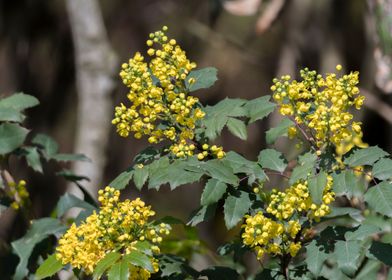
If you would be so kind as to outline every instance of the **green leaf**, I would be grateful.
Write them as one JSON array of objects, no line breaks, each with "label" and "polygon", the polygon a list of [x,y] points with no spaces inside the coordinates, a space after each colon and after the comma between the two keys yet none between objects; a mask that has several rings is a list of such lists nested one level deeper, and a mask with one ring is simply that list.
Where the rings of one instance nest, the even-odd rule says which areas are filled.
[{"label": "green leaf", "polygon": [[123,260],[123,261],[116,263],[112,266],[108,272],[108,280],[128,280],[129,274],[129,267],[127,262]]},{"label": "green leaf", "polygon": [[325,251],[321,246],[317,246],[318,241],[317,240],[313,240],[310,244],[306,246],[306,253],[307,251],[305,262],[307,265],[308,270],[316,277],[319,277],[321,272],[322,267],[325,261],[328,257],[328,255]]},{"label": "green leaf", "polygon": [[49,158],[56,160],[57,161],[65,161],[63,162],[70,161],[80,161],[91,162],[91,160],[89,158],[82,154],[68,154],[61,153],[53,155]]},{"label": "green leaf", "polygon": [[356,230],[351,232],[347,232],[345,235],[345,239],[348,241],[353,240],[357,240],[362,241],[368,238],[372,238],[372,234],[373,235],[382,231],[380,228],[374,225],[361,224]]},{"label": "green leaf", "polygon": [[336,260],[338,266],[341,271],[349,276],[353,276],[357,270],[359,265],[361,246],[361,242],[354,240],[348,241],[344,241],[338,240],[335,245],[335,249],[334,256]]},{"label": "green leaf", "polygon": [[201,197],[201,205],[205,206],[219,201],[222,197],[226,191],[227,187],[228,186],[224,183],[212,178],[208,180],[207,184],[206,184]]},{"label": "green leaf", "polygon": [[381,158],[382,158],[389,155],[389,154],[378,147],[376,146],[372,146],[374,147],[370,147],[362,149],[355,150],[349,157],[344,160],[344,163],[352,167],[360,166],[365,165],[374,165],[372,164]]},{"label": "green leaf", "polygon": [[392,160],[388,158],[382,158],[374,164],[373,168],[373,172],[372,172],[374,177],[380,180],[386,180],[392,178]]},{"label": "green leaf", "polygon": [[224,165],[226,165],[230,166],[235,174],[245,173],[248,177],[248,184],[252,184],[256,179],[260,181],[266,180],[266,176],[260,165],[255,162],[246,159],[240,155],[234,152],[230,151],[225,155],[227,156],[220,160],[226,164]]},{"label": "green leaf", "polygon": [[39,103],[38,99],[33,96],[22,93],[17,93],[10,96],[0,100],[0,107],[7,107],[15,109],[20,111],[29,108],[33,107],[39,104]]},{"label": "green leaf", "polygon": [[63,171],[56,172],[56,175],[64,177],[66,180],[77,183],[78,181],[87,180],[85,181],[90,181],[88,177],[80,175],[75,174],[73,171],[66,169],[61,170]]},{"label": "green leaf", "polygon": [[40,160],[40,156],[36,147],[24,147],[23,150],[27,154],[25,155],[28,166],[30,166],[34,171],[42,173],[43,172],[42,165]]},{"label": "green leaf", "polygon": [[200,272],[200,276],[206,276],[211,280],[217,280],[221,279],[230,280],[236,280],[240,279],[240,276],[236,270],[228,267],[215,266],[213,267],[207,268]]},{"label": "green leaf", "polygon": [[258,157],[258,161],[261,165],[263,168],[267,168],[271,170],[277,171],[281,173],[283,173],[287,166],[287,165],[286,161],[281,153],[273,149],[266,149],[261,151]]},{"label": "green leaf", "polygon": [[339,174],[333,174],[333,190],[337,196],[341,196],[343,195],[348,196],[346,197],[350,199],[353,197],[358,197],[362,196],[364,191],[365,191],[366,185],[365,187],[365,182],[361,180],[355,175],[353,171],[349,170],[345,170],[347,171],[343,171]]},{"label": "green leaf", "polygon": [[11,152],[20,147],[24,142],[27,135],[29,131],[26,129],[16,124],[12,123],[4,123],[0,125],[0,155],[3,155]]},{"label": "green leaf", "polygon": [[163,157],[159,159],[152,162],[149,166],[149,177],[148,188],[150,189],[154,189],[158,190],[161,185],[168,183],[170,179],[168,175],[168,169],[170,165],[170,163],[168,157]]},{"label": "green leaf", "polygon": [[72,194],[68,193],[65,193],[59,200],[56,207],[57,211],[57,217],[61,217],[62,216],[70,209],[74,207],[82,208],[90,211],[91,212],[94,210],[98,210],[94,206],[79,198]]},{"label": "green leaf", "polygon": [[148,256],[138,251],[134,250],[128,254],[124,256],[124,259],[134,265],[142,268],[146,269],[151,272],[154,272],[154,269],[150,259]]},{"label": "green leaf", "polygon": [[134,168],[133,177],[133,179],[136,187],[139,191],[143,187],[147,180],[149,175],[148,166],[138,167],[137,166]]},{"label": "green leaf", "polygon": [[247,138],[247,128],[243,121],[233,118],[228,118],[227,125],[228,128],[231,133],[239,138],[243,140],[246,140]]},{"label": "green leaf", "polygon": [[133,174],[134,174],[133,169],[132,170],[128,170],[123,172],[112,181],[109,185],[110,186],[116,189],[124,189],[129,183],[132,178]]},{"label": "green leaf", "polygon": [[241,191],[240,191],[235,195],[231,195],[226,198],[224,206],[224,217],[225,223],[227,228],[230,229],[237,225],[239,221],[241,221],[246,213],[247,213],[252,204],[252,202],[249,197],[249,194],[245,192]]},{"label": "green leaf", "polygon": [[287,135],[288,128],[294,125],[292,121],[291,120],[287,118],[283,118],[282,120],[277,126],[270,129],[266,132],[266,140],[267,144],[272,144],[276,141],[278,137],[282,136]]},{"label": "green leaf", "polygon": [[168,168],[167,170],[168,182],[170,185],[171,190],[173,190],[179,186],[192,183],[199,181],[201,177],[204,174],[200,171],[202,170],[197,170],[197,172],[186,170],[191,167],[187,164],[192,164],[190,160],[186,160],[178,159],[172,163]]},{"label": "green leaf", "polygon": [[332,218],[339,217],[347,215],[351,217],[353,219],[358,222],[362,222],[364,218],[363,219],[362,213],[359,209],[348,207],[338,207],[330,206],[331,210],[331,212],[325,217],[328,218]]},{"label": "green leaf", "polygon": [[273,103],[269,102],[270,98],[270,96],[266,95],[268,96],[264,96],[248,101],[245,107],[248,111],[248,115],[250,119],[248,123],[252,123],[265,117],[269,115],[275,109],[276,105]]},{"label": "green leaf", "polygon": [[19,123],[23,122],[23,121],[25,117],[21,112],[13,108],[6,107],[0,106],[0,121],[19,122]]},{"label": "green leaf", "polygon": [[[198,279],[199,273],[195,270],[188,266],[186,262],[183,258],[177,256],[165,254],[166,255],[159,255],[157,256],[159,261],[160,277],[163,279],[170,279],[174,280],[179,279],[177,280],[186,279],[182,277],[181,276],[193,276],[192,280],[193,279]],[[169,277],[167,278],[167,276],[174,276],[173,278]],[[176,278],[179,274],[181,275],[180,277]]]},{"label": "green leaf", "polygon": [[[202,69],[191,71],[187,77],[185,82],[186,86],[190,92],[195,91],[199,89],[205,89],[210,87],[214,85],[214,83],[218,80],[217,75],[217,69],[212,67],[207,67]],[[194,77],[195,81],[195,82],[191,84],[189,84],[189,79]]]},{"label": "green leaf", "polygon": [[369,249],[369,253],[377,259],[385,264],[389,266],[392,266],[392,245],[390,244],[380,242],[376,241],[374,241]]},{"label": "green leaf", "polygon": [[193,226],[193,227],[202,222],[207,221],[212,218],[215,214],[217,204],[211,204],[210,205],[201,207],[192,214],[190,219],[187,225]]},{"label": "green leaf", "polygon": [[95,279],[99,279],[105,272],[108,269],[119,259],[121,258],[121,254],[117,252],[111,252],[107,254],[106,253],[105,257],[100,260],[97,264],[94,270],[93,277]]},{"label": "green leaf", "polygon": [[58,145],[54,139],[44,134],[38,134],[32,139],[32,143],[39,146],[39,147],[43,148],[44,154],[47,159],[54,155],[58,152]]},{"label": "green leaf", "polygon": [[380,262],[373,260],[368,259],[366,263],[361,269],[359,273],[355,276],[355,280],[362,280],[377,279],[378,272],[382,264]]},{"label": "green leaf", "polygon": [[213,106],[208,106],[204,108],[206,116],[201,122],[203,127],[205,127],[205,136],[211,140],[215,139],[221,132],[223,128],[227,123],[230,117],[236,117],[247,116],[247,110],[243,107],[247,100],[239,99],[230,99],[226,98]]},{"label": "green leaf", "polygon": [[309,186],[308,186],[310,193],[313,202],[320,205],[322,203],[322,199],[324,190],[327,183],[327,176],[325,172],[321,172],[309,180]]},{"label": "green leaf", "polygon": [[57,219],[49,218],[43,218],[38,220],[33,221],[31,227],[28,231],[25,236],[11,243],[12,248],[14,253],[18,256],[20,260],[16,269],[13,280],[23,280],[28,273],[27,265],[31,254],[36,244],[37,244],[46,238],[50,235],[61,233],[66,229]]},{"label": "green leaf", "polygon": [[307,178],[310,176],[312,176],[315,170],[316,157],[310,152],[300,157],[298,162],[299,164],[294,168],[289,180],[289,184],[291,185],[298,181],[298,180],[302,180]]},{"label": "green leaf", "polygon": [[364,197],[366,202],[369,204],[369,207],[380,213],[389,217],[392,217],[392,186],[390,183],[386,182],[382,182],[379,184],[374,186],[368,190]]},{"label": "green leaf", "polygon": [[40,280],[51,276],[58,272],[58,271],[62,269],[63,265],[61,261],[57,259],[55,255],[51,255],[40,265],[35,274],[35,280]]},{"label": "green leaf", "polygon": [[225,162],[218,159],[214,159],[216,160],[211,160],[206,162],[201,166],[204,171],[211,177],[225,183],[237,186],[239,181],[237,176],[234,175],[234,172],[232,168],[226,164],[225,163]]}]

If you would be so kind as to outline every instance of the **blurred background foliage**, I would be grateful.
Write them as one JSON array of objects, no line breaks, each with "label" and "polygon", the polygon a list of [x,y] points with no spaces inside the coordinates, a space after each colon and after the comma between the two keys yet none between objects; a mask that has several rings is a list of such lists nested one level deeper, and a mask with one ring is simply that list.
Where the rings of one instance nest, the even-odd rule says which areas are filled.
[{"label": "blurred background foliage", "polygon": [[[219,80],[214,87],[197,94],[204,104],[213,104],[226,97],[250,99],[269,94],[272,77],[288,73],[295,77],[299,69],[307,67],[323,72],[334,71],[335,64],[342,64],[346,72],[360,71],[361,89],[367,96],[364,109],[358,117],[364,124],[364,141],[372,145],[378,145],[388,152],[392,152],[392,111],[391,84],[392,14],[391,1],[373,0],[297,0],[293,1],[275,0],[131,0],[101,0],[100,4],[109,42],[118,58],[117,69],[137,51],[146,51],[145,41],[150,32],[167,25],[170,36],[175,38],[187,52],[189,58],[201,67],[212,66],[217,67]],[[52,136],[57,140],[62,152],[73,152],[76,132],[80,120],[77,114],[78,99],[76,81],[75,55],[69,17],[64,0],[26,0],[10,1],[2,0],[0,4],[0,95],[5,96],[20,91],[36,96],[42,104],[29,111],[27,127]],[[66,189],[66,181],[55,176],[50,163],[44,166],[47,172],[45,176],[27,169],[27,164],[16,161],[10,164],[15,177],[27,180],[36,218],[50,214],[59,197]],[[152,205],[160,216],[173,215],[185,221],[198,204],[201,187],[196,185],[179,188],[172,193],[164,188],[159,192],[144,190],[141,194],[131,187],[126,195],[139,196]],[[120,173],[131,165],[134,155],[147,145],[147,141],[139,141],[129,138],[120,138],[115,132],[115,127],[111,126],[102,183],[95,188],[103,188]],[[260,150],[265,147],[265,130],[279,121],[279,116],[273,115],[269,119],[251,125],[248,130],[249,139],[246,143],[225,132],[219,141],[226,151],[233,150],[255,161]],[[199,235],[213,250],[234,233],[226,232],[221,216],[199,227]],[[23,235],[26,227],[17,223],[14,215],[1,215],[0,221],[4,226],[0,227],[0,256],[10,249],[5,244]],[[111,95],[111,107],[125,101],[127,90],[115,75],[115,88]],[[295,147],[277,143],[287,154]],[[97,109],[91,106],[91,115]]]}]

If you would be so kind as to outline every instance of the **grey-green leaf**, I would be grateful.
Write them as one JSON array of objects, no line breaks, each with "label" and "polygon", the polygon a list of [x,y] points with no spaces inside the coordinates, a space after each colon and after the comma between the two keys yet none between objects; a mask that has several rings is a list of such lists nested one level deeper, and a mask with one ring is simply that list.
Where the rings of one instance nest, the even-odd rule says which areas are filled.
[{"label": "grey-green leaf", "polygon": [[70,209],[74,207],[82,208],[90,211],[91,212],[96,209],[94,206],[70,193],[65,193],[59,200],[56,207],[57,211],[57,217],[61,217],[62,216]]},{"label": "grey-green leaf", "polygon": [[135,185],[138,190],[142,190],[141,189],[146,182],[148,178],[149,173],[148,170],[148,166],[144,166],[140,168],[139,167],[135,167],[133,174],[133,178]]},{"label": "grey-green leaf", "polygon": [[133,174],[134,174],[133,170],[128,170],[123,172],[114,179],[109,185],[114,188],[119,189],[124,189],[129,183],[132,178]]},{"label": "grey-green leaf", "polygon": [[109,269],[108,274],[108,280],[128,280],[129,276],[129,267],[128,263],[124,260],[123,261],[116,263]]},{"label": "grey-green leaf", "polygon": [[[208,88],[214,85],[214,83],[218,80],[217,75],[217,69],[212,67],[207,67],[202,69],[191,71],[187,77],[186,78],[186,86],[190,92],[195,91],[199,89],[203,89]],[[191,78],[195,79],[195,82],[191,84],[188,83]]]},{"label": "grey-green leaf", "polygon": [[392,160],[388,158],[382,158],[374,164],[373,169],[373,176],[378,179],[381,180],[386,180],[392,178]]},{"label": "grey-green leaf", "polygon": [[196,211],[193,213],[187,225],[194,226],[202,222],[207,221],[215,215],[216,207],[218,205],[214,204],[210,204],[210,205],[201,207]]},{"label": "grey-green leaf", "polygon": [[268,96],[264,96],[248,101],[245,107],[248,111],[248,117],[250,118],[249,123],[252,123],[263,118],[267,116],[274,110],[276,106],[275,104],[270,102],[270,96],[266,95]]},{"label": "grey-green leaf", "polygon": [[148,256],[138,251],[134,250],[128,254],[124,256],[124,259],[134,265],[142,268],[146,269],[151,272],[154,272],[154,269],[150,259]]},{"label": "grey-green leaf", "polygon": [[19,122],[19,123],[23,122],[24,118],[25,118],[23,114],[20,111],[13,108],[5,107],[0,106],[0,121]]},{"label": "grey-green leaf", "polygon": [[372,238],[372,234],[373,235],[382,231],[379,227],[374,225],[362,224],[354,231],[349,231],[345,233],[345,238],[347,241],[352,240],[358,240],[362,241],[369,238]]},{"label": "grey-green leaf", "polygon": [[314,276],[319,277],[321,272],[322,267],[325,261],[328,257],[328,255],[324,250],[322,246],[317,246],[317,240],[313,240],[310,244],[306,246],[306,252],[307,252],[305,261],[308,269]]},{"label": "grey-green leaf", "polygon": [[294,168],[289,180],[289,184],[293,184],[299,180],[301,180],[305,179],[314,174],[315,168],[315,163],[317,158],[311,153],[310,152],[306,154],[299,157],[299,165]]},{"label": "grey-green leaf", "polygon": [[262,167],[283,173],[287,166],[287,165],[286,161],[281,153],[273,149],[266,149],[261,151],[258,157],[258,161],[261,165]]},{"label": "grey-green leaf", "polygon": [[365,187],[365,182],[356,176],[355,175],[352,170],[345,170],[347,171],[343,171],[339,174],[333,174],[333,190],[337,196],[341,196],[344,195],[348,197],[350,199],[355,196],[361,196],[365,190],[366,186]]},{"label": "grey-green leaf", "polygon": [[276,141],[278,137],[282,136],[287,135],[288,128],[294,125],[292,121],[291,120],[287,118],[283,118],[281,122],[276,126],[270,129],[266,132],[266,140],[267,144],[272,144]]},{"label": "grey-green leaf", "polygon": [[55,155],[58,151],[58,145],[54,139],[44,134],[38,134],[32,139],[32,143],[39,146],[39,147],[43,148],[44,153],[47,158],[49,159],[50,156]]},{"label": "grey-green leaf", "polygon": [[319,174],[309,180],[309,186],[308,186],[310,193],[313,202],[320,205],[322,202],[322,200],[324,189],[327,183],[327,176],[325,172],[320,172]]},{"label": "grey-green leaf", "polygon": [[205,162],[202,166],[203,170],[211,177],[216,179],[222,182],[236,186],[237,186],[239,181],[237,176],[234,175],[234,173],[233,169],[222,161],[218,159],[214,160],[212,160]]},{"label": "grey-green leaf", "polygon": [[241,221],[244,216],[249,210],[252,204],[252,202],[249,197],[249,194],[245,192],[241,191],[240,191],[235,195],[230,195],[226,198],[224,206],[224,217],[225,223],[227,228],[230,229],[237,225],[239,221]]},{"label": "grey-green leaf", "polygon": [[392,184],[389,183],[384,181],[374,186],[367,191],[364,197],[365,197],[365,201],[368,203],[369,207],[380,213],[389,217],[392,217]]},{"label": "grey-green leaf", "polygon": [[234,135],[243,140],[246,140],[247,138],[247,128],[243,121],[233,118],[229,117],[227,122],[227,126],[230,132]]},{"label": "grey-green leaf", "polygon": [[376,146],[372,146],[374,147],[370,147],[362,149],[355,150],[349,157],[344,160],[344,163],[352,167],[360,166],[365,165],[371,165],[378,160],[388,155],[389,154]]},{"label": "grey-green leaf", "polygon": [[22,93],[17,93],[12,95],[1,100],[0,101],[0,107],[8,107],[13,108],[17,110],[22,110],[33,107],[39,104],[39,103],[38,99],[33,96]]},{"label": "grey-green leaf", "polygon": [[55,154],[50,157],[50,158],[55,160],[58,161],[80,161],[91,162],[91,160],[89,158],[82,154],[72,154],[58,153],[60,154]]},{"label": "grey-green leaf", "polygon": [[28,165],[29,166],[35,171],[42,173],[43,171],[42,165],[41,163],[40,156],[36,147],[27,147],[23,149],[27,152],[26,157],[26,158]]},{"label": "grey-green leaf", "polygon": [[18,256],[20,260],[16,269],[14,276],[14,280],[22,280],[28,273],[27,265],[31,254],[36,244],[37,244],[46,238],[50,235],[60,233],[64,231],[65,227],[61,224],[59,220],[51,218],[43,218],[33,222],[31,227],[28,231],[25,236],[11,243],[14,253]]},{"label": "grey-green leaf", "polygon": [[11,152],[20,147],[24,142],[27,135],[29,131],[26,129],[22,127],[17,124],[11,123],[4,123],[0,125],[0,155],[3,155]]},{"label": "grey-green leaf", "polygon": [[361,245],[360,241],[353,240],[349,241],[344,241],[338,240],[335,245],[335,249],[334,256],[336,260],[338,266],[342,271],[344,273],[352,277],[358,268],[360,257]]},{"label": "grey-green leaf", "polygon": [[219,201],[222,197],[226,191],[227,187],[226,183],[221,182],[216,179],[210,178],[206,184],[201,197],[201,205],[205,206]]},{"label": "grey-green leaf", "polygon": [[57,259],[55,255],[51,255],[40,265],[35,274],[35,280],[40,280],[51,276],[58,272],[58,271],[62,269],[63,265],[61,261]]},{"label": "grey-green leaf", "polygon": [[97,264],[94,270],[93,277],[95,279],[99,279],[105,272],[108,269],[121,257],[121,254],[117,252],[111,252],[107,254],[106,253],[105,257],[100,260]]}]

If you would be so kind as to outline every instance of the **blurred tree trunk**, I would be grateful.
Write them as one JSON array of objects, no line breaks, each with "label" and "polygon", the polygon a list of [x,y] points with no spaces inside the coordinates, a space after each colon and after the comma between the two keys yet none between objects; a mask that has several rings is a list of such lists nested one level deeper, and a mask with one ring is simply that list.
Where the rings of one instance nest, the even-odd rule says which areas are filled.
[{"label": "blurred tree trunk", "polygon": [[108,134],[112,112],[112,107],[110,95],[114,87],[113,75],[114,75],[117,58],[108,41],[99,4],[97,0],[68,0],[66,1],[72,32],[75,51],[78,99],[78,114],[76,132],[75,152],[87,155],[93,163],[77,162],[74,166],[75,173],[86,176],[90,178],[90,182],[87,188],[92,195],[96,197],[96,190],[102,183],[102,178],[103,172],[106,162],[106,157],[105,153],[108,140]]}]

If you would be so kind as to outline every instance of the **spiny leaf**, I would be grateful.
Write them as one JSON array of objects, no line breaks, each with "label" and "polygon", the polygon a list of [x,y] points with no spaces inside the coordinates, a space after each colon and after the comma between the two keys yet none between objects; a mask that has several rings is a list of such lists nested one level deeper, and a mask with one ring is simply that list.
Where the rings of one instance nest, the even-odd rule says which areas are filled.
[{"label": "spiny leaf", "polygon": [[123,172],[112,181],[109,185],[114,188],[119,189],[124,189],[129,183],[132,178],[133,174],[134,174],[133,169],[132,170],[128,170]]},{"label": "spiny leaf", "polygon": [[28,273],[27,265],[31,254],[36,244],[37,244],[46,238],[50,235],[59,233],[64,231],[65,227],[61,224],[59,220],[51,218],[43,218],[38,220],[33,221],[31,227],[28,231],[25,236],[11,243],[14,253],[18,256],[20,260],[16,269],[13,279],[18,280],[23,280]]},{"label": "spiny leaf", "polygon": [[207,221],[215,215],[216,207],[217,206],[216,203],[215,204],[211,204],[207,206],[203,206],[201,207],[192,214],[190,219],[187,225],[194,226],[202,222]]},{"label": "spiny leaf", "polygon": [[258,157],[259,162],[263,168],[267,168],[281,173],[286,169],[287,165],[286,161],[281,153],[273,149],[266,149],[261,151]]},{"label": "spiny leaf", "polygon": [[361,242],[354,240],[348,241],[344,241],[338,240],[335,245],[335,249],[334,256],[337,262],[338,266],[342,271],[344,273],[350,276],[353,276],[359,266],[360,253],[361,249]]},{"label": "spiny leaf", "polygon": [[148,178],[149,173],[148,168],[148,166],[146,166],[140,167],[136,166],[133,173],[133,178],[135,185],[138,190],[142,190],[141,189],[146,182]]},{"label": "spiny leaf", "polygon": [[378,179],[381,180],[386,180],[392,178],[392,160],[388,158],[382,158],[374,164],[373,169],[373,176]]},{"label": "spiny leaf", "polygon": [[52,159],[58,161],[65,161],[63,162],[70,161],[80,161],[91,162],[91,160],[89,158],[82,154],[72,154],[58,153],[60,154],[55,154],[49,157]]},{"label": "spiny leaf", "polygon": [[246,126],[243,121],[233,118],[229,117],[227,122],[227,126],[230,132],[234,135],[243,140],[246,140],[247,138],[247,130]]},{"label": "spiny leaf", "polygon": [[281,122],[276,126],[270,129],[266,132],[266,140],[267,144],[272,144],[276,141],[278,137],[282,136],[287,135],[288,128],[294,125],[292,121],[291,120],[287,118],[283,118]]},{"label": "spiny leaf", "polygon": [[[214,83],[218,80],[217,75],[217,69],[212,67],[202,68],[204,69],[195,70],[190,72],[186,79],[186,86],[190,92],[195,91],[199,89],[203,89],[208,88],[214,85]],[[191,84],[188,83],[191,78],[195,78],[195,82]]]},{"label": "spiny leaf", "polygon": [[27,152],[26,159],[27,162],[30,167],[35,171],[42,173],[43,171],[39,153],[38,152],[36,147],[26,147],[22,149]]},{"label": "spiny leaf", "polygon": [[381,182],[381,183],[374,186],[368,190],[364,197],[366,202],[369,204],[369,207],[380,213],[389,217],[392,217],[392,184],[391,184],[387,182]]},{"label": "spiny leaf", "polygon": [[299,165],[294,168],[289,180],[289,184],[291,185],[300,180],[308,178],[310,176],[312,176],[315,170],[315,165],[316,159],[311,152],[309,152],[299,158]]},{"label": "spiny leaf", "polygon": [[136,266],[146,269],[151,272],[154,272],[154,269],[150,259],[148,256],[138,251],[134,250],[128,254],[124,256],[124,259]]},{"label": "spiny leaf", "polygon": [[207,184],[206,184],[201,197],[201,205],[205,206],[217,202],[221,199],[225,192],[226,192],[227,186],[226,184],[215,179],[212,178],[208,180]]},{"label": "spiny leaf", "polygon": [[240,191],[235,195],[231,195],[226,198],[224,206],[224,217],[225,223],[227,228],[230,229],[237,225],[238,223],[244,216],[249,210],[252,204],[252,202],[249,197],[249,194],[245,192],[241,191]]},{"label": "spiny leaf", "polygon": [[345,238],[347,241],[352,240],[362,240],[362,241],[368,238],[370,238],[376,233],[382,232],[380,231],[382,230],[378,227],[374,225],[372,225],[362,224],[362,225],[358,227],[355,231],[349,232],[348,231],[345,235]]},{"label": "spiny leaf", "polygon": [[12,123],[4,123],[0,125],[0,155],[3,155],[12,152],[23,144],[27,135],[29,131],[26,129],[16,124]]},{"label": "spiny leaf", "polygon": [[69,193],[65,193],[59,200],[56,207],[57,211],[57,217],[61,217],[62,216],[70,209],[74,207],[82,208],[90,211],[91,212],[97,208],[87,202]]},{"label": "spiny leaf", "polygon": [[43,148],[44,154],[47,159],[48,159],[53,155],[57,154],[58,150],[58,145],[53,138],[50,137],[44,134],[38,134],[32,139],[32,143],[39,146],[39,147]]},{"label": "spiny leaf", "polygon": [[7,107],[15,109],[20,111],[29,108],[33,107],[39,104],[39,103],[38,99],[33,96],[22,93],[17,93],[10,96],[0,100],[0,107]]},{"label": "spiny leaf", "polygon": [[238,186],[238,177],[233,174],[234,173],[233,169],[222,161],[218,159],[214,160],[212,160],[205,162],[205,164],[201,166],[205,172],[211,177],[216,179],[222,182],[236,186],[237,184]]},{"label": "spiny leaf", "polygon": [[349,157],[344,160],[344,163],[352,167],[360,166],[365,165],[374,165],[372,164],[381,158],[382,158],[388,155],[389,154],[376,146],[372,146],[374,147],[370,147],[362,149],[355,150]]},{"label": "spiny leaf", "polygon": [[20,111],[13,108],[5,107],[0,106],[0,121],[18,122],[19,123],[23,122],[23,121],[25,117]]},{"label": "spiny leaf", "polygon": [[306,252],[307,252],[305,261],[307,265],[308,270],[316,277],[319,277],[323,265],[325,261],[328,257],[328,255],[321,246],[317,246],[317,240],[313,240],[310,244],[306,246]]},{"label": "spiny leaf", "polygon": [[267,116],[275,109],[276,105],[273,103],[269,102],[270,98],[270,96],[266,95],[268,96],[264,96],[248,101],[245,107],[248,111],[248,117],[250,118],[249,123],[252,123],[263,118]]},{"label": "spiny leaf", "polygon": [[100,260],[97,264],[95,268],[93,273],[93,277],[94,279],[98,279],[104,274],[106,270],[112,266],[117,260],[121,258],[121,254],[117,252],[111,252],[107,254],[106,253],[105,257]]},{"label": "spiny leaf", "polygon": [[364,181],[360,180],[351,170],[348,170],[344,171],[339,174],[333,174],[333,190],[337,196],[341,196],[343,195],[348,196],[346,197],[350,199],[353,197],[361,196],[365,190],[366,187]]}]

